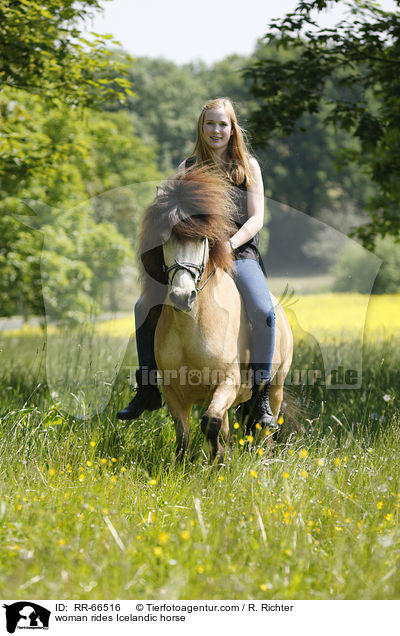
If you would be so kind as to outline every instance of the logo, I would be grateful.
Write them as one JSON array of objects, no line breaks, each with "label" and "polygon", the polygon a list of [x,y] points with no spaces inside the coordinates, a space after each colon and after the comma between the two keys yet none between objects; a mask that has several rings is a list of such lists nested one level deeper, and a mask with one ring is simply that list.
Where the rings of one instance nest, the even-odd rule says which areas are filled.
[{"label": "logo", "polygon": [[8,605],[2,605],[6,610],[6,623],[7,631],[12,634],[15,632],[16,628],[21,629],[48,629],[49,619],[51,612],[45,608],[39,605],[29,601],[21,601]]}]

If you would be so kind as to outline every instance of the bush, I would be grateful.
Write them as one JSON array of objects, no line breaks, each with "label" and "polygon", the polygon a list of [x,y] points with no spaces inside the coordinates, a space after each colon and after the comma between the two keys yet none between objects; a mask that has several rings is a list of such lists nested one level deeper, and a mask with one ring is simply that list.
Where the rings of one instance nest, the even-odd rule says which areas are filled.
[{"label": "bush", "polygon": [[[376,244],[375,255],[365,250],[355,243],[346,247],[331,271],[335,276],[335,281],[333,285],[333,291],[348,292],[371,293],[371,287],[373,283],[372,293],[376,294],[391,293],[396,293],[400,291],[400,252],[399,243],[388,237],[380,240]],[[378,263],[376,256],[383,262],[376,276]]]}]

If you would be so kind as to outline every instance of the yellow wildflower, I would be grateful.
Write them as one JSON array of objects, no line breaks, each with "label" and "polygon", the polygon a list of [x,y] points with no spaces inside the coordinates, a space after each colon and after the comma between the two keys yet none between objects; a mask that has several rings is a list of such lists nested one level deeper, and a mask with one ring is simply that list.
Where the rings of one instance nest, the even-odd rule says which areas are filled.
[{"label": "yellow wildflower", "polygon": [[151,479],[148,483],[149,483],[149,485],[153,486],[157,484],[157,481],[155,479]]},{"label": "yellow wildflower", "polygon": [[300,457],[303,459],[307,458],[308,456],[308,451],[306,449],[302,449],[300,453]]},{"label": "yellow wildflower", "polygon": [[56,471],[54,471],[56,470],[52,468],[50,469],[49,470],[49,474],[50,476],[54,476]]},{"label": "yellow wildflower", "polygon": [[85,480],[85,476],[84,474],[80,474],[78,479],[79,479],[80,482],[83,482]]},{"label": "yellow wildflower", "polygon": [[180,534],[181,539],[184,541],[188,541],[190,539],[190,535],[189,531],[185,530],[183,530]]},{"label": "yellow wildflower", "polygon": [[382,503],[384,502],[380,501],[377,504],[377,509],[380,510],[382,509],[384,504]]},{"label": "yellow wildflower", "polygon": [[341,461],[342,460],[338,457],[337,456],[334,460],[334,464],[336,468],[337,467],[340,465]]},{"label": "yellow wildflower", "polygon": [[198,566],[197,571],[199,574],[203,574],[205,570],[203,566],[199,565],[201,566]]},{"label": "yellow wildflower", "polygon": [[239,445],[243,446],[245,443],[244,439],[241,438],[239,441]]},{"label": "yellow wildflower", "polygon": [[156,557],[157,556],[161,556],[162,552],[162,548],[159,546],[155,546],[157,547],[154,547],[153,551]]},{"label": "yellow wildflower", "polygon": [[107,463],[107,460],[104,458],[103,457],[100,461],[101,464],[103,465]]},{"label": "yellow wildflower", "polygon": [[253,442],[254,439],[252,435],[246,435],[246,439],[249,443]]},{"label": "yellow wildflower", "polygon": [[92,465],[92,463],[89,459],[86,463],[88,467],[91,467]]},{"label": "yellow wildflower", "polygon": [[261,430],[262,428],[262,426],[258,423],[257,422],[255,426],[257,430]]},{"label": "yellow wildflower", "polygon": [[288,472],[283,472],[282,475],[283,479],[288,479],[290,475],[289,474]]},{"label": "yellow wildflower", "polygon": [[261,448],[259,448],[257,452],[260,456],[261,455],[264,453],[264,450]]},{"label": "yellow wildflower", "polygon": [[325,462],[325,459],[323,458],[319,458],[317,461],[317,465],[320,467],[324,466]]},{"label": "yellow wildflower", "polygon": [[267,585],[263,583],[264,584],[260,584],[259,588],[260,586],[260,588],[263,592],[267,591]]},{"label": "yellow wildflower", "polygon": [[233,428],[237,430],[238,429],[240,428],[240,424],[237,422],[235,422],[233,426]]},{"label": "yellow wildflower", "polygon": [[308,476],[308,472],[306,470],[302,470],[301,472],[301,476],[302,478],[306,478]]},{"label": "yellow wildflower", "polygon": [[169,541],[169,534],[166,532],[161,532],[158,536],[158,543],[161,545],[166,545]]},{"label": "yellow wildflower", "polygon": [[91,447],[95,447],[96,446],[96,442],[92,440],[91,442],[90,440],[90,445]]},{"label": "yellow wildflower", "polygon": [[254,478],[257,478],[258,475],[257,474],[254,470],[250,470],[250,476]]}]

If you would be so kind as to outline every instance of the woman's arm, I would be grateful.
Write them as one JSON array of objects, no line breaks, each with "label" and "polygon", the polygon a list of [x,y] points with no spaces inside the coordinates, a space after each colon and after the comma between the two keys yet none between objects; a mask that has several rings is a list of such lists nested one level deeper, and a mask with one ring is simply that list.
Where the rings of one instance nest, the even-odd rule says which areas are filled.
[{"label": "woman's arm", "polygon": [[260,166],[255,158],[250,158],[249,162],[251,172],[253,179],[253,184],[247,187],[247,197],[248,219],[243,225],[231,238],[235,246],[238,247],[246,243],[257,234],[263,226],[264,214],[264,190],[262,176]]}]

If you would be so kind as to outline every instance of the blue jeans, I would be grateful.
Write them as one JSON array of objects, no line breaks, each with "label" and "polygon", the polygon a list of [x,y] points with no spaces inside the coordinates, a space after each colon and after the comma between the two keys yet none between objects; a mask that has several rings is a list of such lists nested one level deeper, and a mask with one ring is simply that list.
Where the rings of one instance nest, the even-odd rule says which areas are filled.
[{"label": "blue jeans", "polygon": [[[250,346],[251,362],[255,376],[255,380],[257,384],[271,378],[272,359],[274,350],[275,328],[275,316],[272,302],[265,277],[258,262],[252,259],[241,259],[235,261],[232,272],[233,277],[243,300],[247,316],[252,328]],[[137,345],[139,368],[153,370],[157,369],[154,352],[154,338],[156,323],[152,321],[149,315],[149,308],[143,296],[141,296],[135,305],[136,340]]]},{"label": "blue jeans", "polygon": [[247,316],[252,328],[250,347],[251,364],[255,375],[255,383],[258,384],[271,379],[272,360],[274,351],[275,331],[275,315],[273,305],[265,277],[258,262],[252,259],[237,259],[234,264],[232,274],[243,301]]}]

